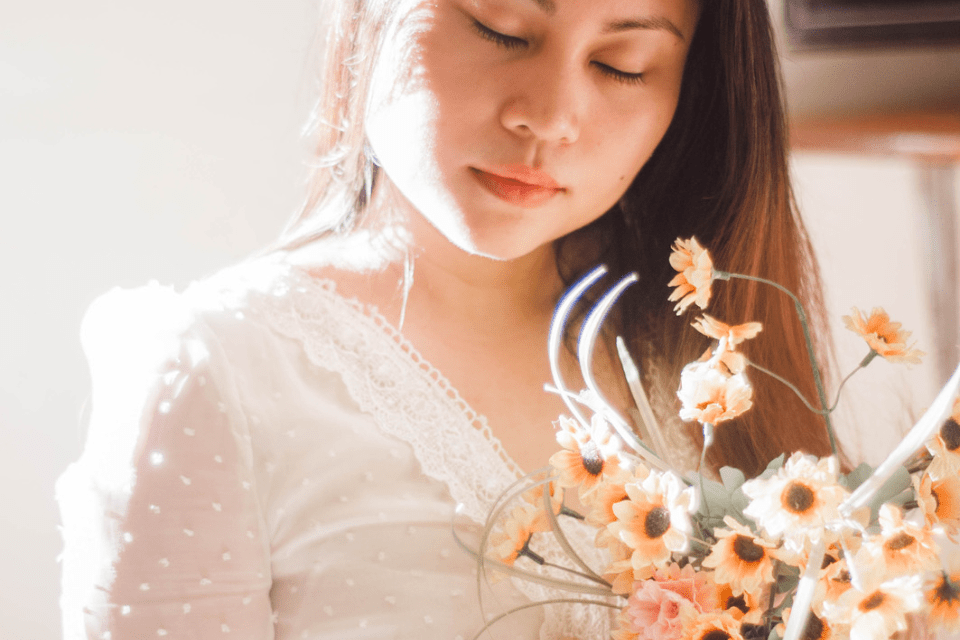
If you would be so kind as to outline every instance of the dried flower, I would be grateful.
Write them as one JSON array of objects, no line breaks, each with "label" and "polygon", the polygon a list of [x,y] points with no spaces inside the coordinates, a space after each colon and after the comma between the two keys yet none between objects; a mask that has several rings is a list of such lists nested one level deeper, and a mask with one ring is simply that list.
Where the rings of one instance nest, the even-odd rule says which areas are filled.
[{"label": "dried flower", "polygon": [[530,540],[534,533],[548,531],[550,527],[545,514],[541,509],[527,503],[514,509],[509,516],[502,524],[500,529],[492,534],[489,539],[490,556],[508,565],[513,565],[517,558],[527,551]]},{"label": "dried flower", "polygon": [[621,449],[621,442],[614,434],[609,424],[599,415],[595,414],[588,429],[583,428],[575,421],[564,416],[559,419],[561,428],[557,433],[557,441],[564,448],[550,457],[549,462],[559,474],[558,483],[562,488],[578,487],[579,495],[582,500],[599,487],[602,478],[615,476],[620,470],[620,461],[618,453]]},{"label": "dried flower", "polygon": [[740,630],[740,623],[737,618],[727,612],[707,612],[701,613],[692,608],[681,610],[681,617],[683,628],[682,640],[743,640]]},{"label": "dried flower", "polygon": [[678,301],[674,309],[678,315],[682,314],[691,304],[695,303],[702,309],[707,308],[711,294],[711,284],[714,278],[712,261],[707,250],[700,246],[695,237],[685,240],[678,238],[672,247],[673,251],[669,259],[671,265],[678,273],[667,285],[676,288],[669,297],[669,301]]},{"label": "dried flower", "polygon": [[945,533],[955,537],[960,530],[960,476],[950,475],[940,480],[934,481],[930,473],[925,473],[918,481],[915,477],[913,481],[917,502],[925,517],[928,524],[939,524]]},{"label": "dried flower", "polygon": [[682,403],[680,414],[681,419],[687,421],[695,420],[703,424],[717,424],[737,417],[752,407],[752,388],[743,372],[731,375],[718,368],[711,359],[707,362],[697,361],[686,365],[681,374],[681,384],[677,394]]},{"label": "dried flower", "polygon": [[662,567],[669,563],[671,552],[682,552],[687,548],[691,531],[690,513],[696,511],[697,503],[693,488],[684,489],[681,480],[671,472],[661,473],[652,472],[642,481],[633,481],[625,485],[629,500],[616,503],[612,506],[618,520],[607,526],[611,533],[633,550],[631,560],[635,570],[647,567]]},{"label": "dried flower", "polygon": [[934,583],[925,593],[925,598],[928,609],[928,619],[935,628],[941,628],[948,631],[956,632],[960,631],[960,573],[953,573],[941,572]]},{"label": "dried flower", "polygon": [[851,640],[868,640],[889,638],[893,633],[907,629],[906,614],[920,608],[922,599],[921,578],[917,575],[880,582],[883,574],[878,567],[869,566],[860,574],[865,586],[862,591],[853,588],[849,589],[835,602],[824,602],[824,613],[829,623],[836,625],[849,625]]},{"label": "dried flower", "polygon": [[754,479],[743,484],[742,491],[752,500],[743,513],[750,517],[772,537],[777,538],[784,535],[790,549],[802,548],[804,535],[814,541],[819,539],[825,523],[839,518],[838,507],[848,493],[838,482],[839,467],[836,458],[831,456],[820,460],[813,456],[797,452],[792,455],[773,477],[766,479]]},{"label": "dried flower", "polygon": [[762,323],[754,322],[731,326],[704,313],[703,316],[697,319],[691,326],[704,335],[721,341],[725,340],[726,348],[732,351],[734,347],[748,339],[753,339],[762,329]]},{"label": "dried flower", "polygon": [[853,307],[851,316],[843,316],[843,320],[847,328],[861,336],[876,353],[889,361],[919,364],[921,358],[925,353],[907,346],[906,340],[912,333],[901,329],[901,323],[890,321],[888,314],[881,307],[876,307],[871,311],[869,316],[865,318],[857,308]]},{"label": "dried flower", "polygon": [[710,554],[703,562],[703,567],[715,568],[714,579],[721,584],[729,584],[734,594],[738,595],[746,591],[753,593],[773,581],[773,562],[780,555],[774,544],[753,533],[749,528],[739,523],[730,516],[724,516],[724,521],[729,529],[719,528],[715,529],[714,534],[718,539]]},{"label": "dried flower", "polygon": [[927,469],[927,473],[937,480],[957,475],[960,470],[960,398],[956,398],[951,416],[947,418],[937,433],[926,446],[928,450],[934,457]]},{"label": "dried flower", "polygon": [[904,520],[900,511],[897,507],[885,503],[879,510],[880,533],[865,540],[856,560],[858,566],[868,562],[877,564],[887,577],[891,577],[939,568],[938,548],[929,529]]}]

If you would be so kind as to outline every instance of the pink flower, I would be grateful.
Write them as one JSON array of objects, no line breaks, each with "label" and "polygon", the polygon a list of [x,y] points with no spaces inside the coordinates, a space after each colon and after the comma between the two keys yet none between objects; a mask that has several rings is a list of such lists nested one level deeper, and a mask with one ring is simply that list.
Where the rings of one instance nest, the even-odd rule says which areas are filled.
[{"label": "pink flower", "polygon": [[689,565],[680,570],[675,563],[656,573],[654,579],[637,582],[621,617],[621,628],[642,640],[677,640],[682,633],[681,611],[686,607],[701,613],[716,609],[718,603],[715,586],[706,574],[694,571]]},{"label": "pink flower", "polygon": [[637,634],[638,639],[653,640],[676,640],[680,637],[682,630],[680,614],[682,607],[694,607],[693,603],[672,590],[664,588],[653,579],[637,583],[640,587],[630,596],[623,621],[631,632]]}]

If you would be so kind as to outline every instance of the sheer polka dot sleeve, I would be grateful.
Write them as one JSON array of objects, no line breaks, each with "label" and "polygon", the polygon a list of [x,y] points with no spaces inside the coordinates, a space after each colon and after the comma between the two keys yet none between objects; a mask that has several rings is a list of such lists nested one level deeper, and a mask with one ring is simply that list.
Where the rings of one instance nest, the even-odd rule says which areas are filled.
[{"label": "sheer polka dot sleeve", "polygon": [[70,639],[220,638],[260,640],[273,639],[269,545],[259,503],[246,420],[216,338],[173,291],[155,286],[126,292],[114,291],[95,302],[83,324],[83,344],[89,358],[93,383],[91,418],[84,453],[59,479],[56,488],[63,523],[62,598],[64,637]]}]

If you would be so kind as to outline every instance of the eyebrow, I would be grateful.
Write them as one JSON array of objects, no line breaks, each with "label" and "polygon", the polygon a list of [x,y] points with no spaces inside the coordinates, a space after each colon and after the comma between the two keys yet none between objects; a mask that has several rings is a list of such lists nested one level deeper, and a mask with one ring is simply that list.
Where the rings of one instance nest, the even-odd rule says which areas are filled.
[{"label": "eyebrow", "polygon": [[533,0],[541,10],[549,15],[553,15],[556,11],[556,3],[552,0]]},{"label": "eyebrow", "polygon": [[[636,29],[645,30],[662,30],[671,33],[682,41],[685,41],[685,37],[678,27],[668,18],[661,16],[655,16],[651,17],[642,17],[631,19],[615,21],[608,24],[604,29],[604,33],[614,33]],[[542,0],[549,3],[552,0]],[[541,0],[536,0],[539,4]]]}]

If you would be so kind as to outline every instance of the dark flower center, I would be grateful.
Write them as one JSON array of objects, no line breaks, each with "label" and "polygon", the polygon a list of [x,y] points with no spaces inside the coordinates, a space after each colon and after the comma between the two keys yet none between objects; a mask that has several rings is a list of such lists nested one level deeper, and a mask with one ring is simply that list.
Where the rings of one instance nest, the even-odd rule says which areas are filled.
[{"label": "dark flower center", "polygon": [[734,552],[740,560],[749,563],[754,563],[758,562],[764,558],[765,554],[763,547],[759,546],[749,537],[744,535],[737,535],[733,543],[733,548]]},{"label": "dark flower center", "polygon": [[749,612],[749,608],[746,603],[744,596],[740,595],[741,596],[731,596],[726,602],[725,611],[734,608],[738,609],[745,614]]},{"label": "dark flower center", "polygon": [[798,514],[803,514],[813,506],[815,499],[814,493],[810,488],[803,484],[798,482],[791,482],[782,494],[782,503],[784,507]]},{"label": "dark flower center", "polygon": [[802,636],[804,640],[818,640],[822,637],[824,629],[824,624],[817,616],[811,613],[808,618],[804,632]]},{"label": "dark flower center", "polygon": [[886,542],[885,547],[892,551],[898,551],[906,548],[912,545],[916,540],[916,538],[904,532],[901,532]]},{"label": "dark flower center", "polygon": [[954,451],[960,448],[960,424],[952,418],[948,418],[940,429],[940,436],[947,450]]},{"label": "dark flower center", "polygon": [[834,582],[843,583],[851,583],[851,576],[848,570],[843,570],[838,573],[838,575],[832,579]]},{"label": "dark flower center", "polygon": [[718,629],[714,629],[701,636],[701,640],[729,640],[732,636],[726,632],[722,630]]},{"label": "dark flower center", "polygon": [[644,522],[644,532],[647,537],[651,539],[655,539],[660,537],[666,533],[670,526],[670,515],[668,510],[662,506],[657,506],[646,515]]},{"label": "dark flower center", "polygon": [[583,467],[587,473],[594,476],[600,475],[603,470],[605,461],[600,452],[598,447],[591,442],[580,450]]},{"label": "dark flower center", "polygon": [[960,585],[950,580],[948,576],[944,574],[941,580],[934,590],[934,599],[936,603],[939,603],[951,605],[960,601]]},{"label": "dark flower center", "polygon": [[861,611],[866,612],[873,610],[881,606],[884,602],[886,598],[885,594],[879,591],[877,591],[860,603],[859,608]]}]

